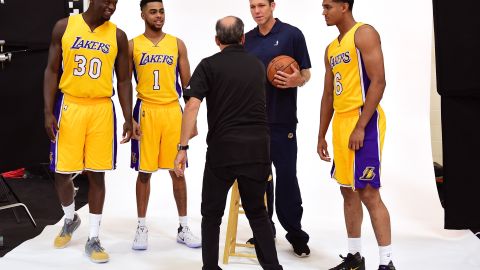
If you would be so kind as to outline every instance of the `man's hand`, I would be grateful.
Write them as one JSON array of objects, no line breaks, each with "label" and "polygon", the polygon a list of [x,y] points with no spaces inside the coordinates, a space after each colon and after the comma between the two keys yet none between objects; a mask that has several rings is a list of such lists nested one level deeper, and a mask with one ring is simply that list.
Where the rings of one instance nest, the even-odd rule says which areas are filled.
[{"label": "man's hand", "polygon": [[286,72],[279,71],[275,74],[273,82],[276,87],[279,88],[284,89],[296,87],[303,84],[305,80],[302,76],[301,72],[293,65],[289,66],[292,68],[293,72],[292,74],[284,73]]},{"label": "man's hand", "polygon": [[355,128],[350,135],[349,144],[348,146],[351,150],[356,151],[363,147],[363,143],[365,134],[365,129],[357,126]]},{"label": "man's hand", "polygon": [[319,138],[318,141],[317,148],[317,152],[321,159],[322,160],[330,163],[331,159],[328,152],[328,146],[326,140],[323,138]]},{"label": "man's hand", "polygon": [[119,143],[122,144],[129,142],[132,136],[132,123],[127,121],[128,122],[125,122],[123,126],[122,141]]},{"label": "man's hand", "polygon": [[132,139],[139,140],[140,140],[141,134],[142,136],[140,126],[134,119],[133,121],[133,128]]},{"label": "man's hand", "polygon": [[46,113],[45,116],[45,123],[44,121],[45,128],[47,135],[52,143],[54,143],[56,140],[55,132],[59,130],[58,126],[57,121],[55,117],[52,113]]},{"label": "man's hand", "polygon": [[182,150],[178,151],[176,158],[174,162],[174,171],[178,178],[179,177],[183,177],[186,165],[187,159],[187,155],[186,150]]}]

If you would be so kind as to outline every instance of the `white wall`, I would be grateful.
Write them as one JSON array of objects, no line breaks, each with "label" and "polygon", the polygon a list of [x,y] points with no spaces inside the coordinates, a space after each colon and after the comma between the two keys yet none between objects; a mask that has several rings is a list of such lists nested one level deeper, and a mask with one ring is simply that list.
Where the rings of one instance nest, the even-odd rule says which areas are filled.
[{"label": "white wall", "polygon": [[[382,192],[391,212],[394,226],[415,230],[441,229],[443,225],[443,213],[436,193],[433,173],[429,115],[430,109],[432,30],[432,1],[407,0],[402,2],[377,0],[355,2],[354,13],[356,19],[373,25],[381,35],[385,62],[387,85],[382,104],[387,116],[387,133],[385,141],[382,172],[384,185]],[[330,165],[320,161],[316,153],[320,103],[324,75],[323,56],[326,46],[339,34],[336,28],[326,26],[322,14],[321,0],[277,0],[275,16],[302,29],[307,41],[312,62],[312,80],[304,87],[299,89],[298,100],[299,107],[298,114],[299,119],[298,132],[299,145],[298,164],[298,175],[305,203],[305,219],[315,224],[316,219],[331,212],[330,197],[335,203],[335,209],[341,210],[341,199],[338,195],[337,186],[329,178]],[[255,26],[249,12],[248,0],[240,1],[208,0],[203,1],[167,0],[163,2],[166,10],[166,22],[164,30],[183,39],[187,45],[192,71],[200,60],[218,51],[214,41],[214,26],[217,19],[227,15],[234,15],[242,18],[248,30]],[[202,107],[199,118],[199,136],[191,141],[189,177],[189,190],[199,193],[205,151],[206,111]],[[120,0],[112,20],[132,38],[143,32],[144,26],[140,16],[138,1]],[[119,168],[128,167],[129,147],[120,147]],[[196,204],[199,198],[190,197]]]}]

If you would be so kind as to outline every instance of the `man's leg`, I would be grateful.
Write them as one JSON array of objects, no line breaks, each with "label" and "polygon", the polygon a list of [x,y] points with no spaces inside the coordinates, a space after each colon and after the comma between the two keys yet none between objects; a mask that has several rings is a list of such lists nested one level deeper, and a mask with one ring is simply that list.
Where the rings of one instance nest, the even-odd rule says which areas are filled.
[{"label": "man's leg", "polygon": [[388,265],[391,260],[392,253],[391,242],[391,231],[390,218],[389,213],[381,198],[380,194],[379,189],[374,188],[370,185],[366,185],[364,189],[359,190],[360,199],[366,207],[370,215],[372,224],[379,247],[380,259],[380,265]]},{"label": "man's leg", "polygon": [[354,269],[361,270],[365,270],[365,261],[361,254],[361,227],[363,218],[363,214],[361,200],[358,192],[353,191],[351,187],[339,187],[344,200],[344,214],[346,227],[348,238],[348,254],[339,265],[330,269],[331,270]]},{"label": "man's leg", "polygon": [[225,207],[228,192],[234,181],[234,175],[230,176],[225,168],[218,168],[212,169],[206,162],[205,167],[202,191],[202,201],[201,205],[202,221],[201,228],[202,226],[202,253],[203,265],[202,270],[216,270],[220,269],[218,265],[219,251],[219,240],[220,226]]},{"label": "man's leg", "polygon": [[102,215],[105,196],[105,172],[96,172],[88,171],[87,173],[89,181],[89,189],[88,198],[90,214],[89,217],[90,229],[89,238],[85,246],[85,252],[91,261],[98,263],[103,263],[109,261],[109,256],[102,247],[100,243],[99,236],[99,231]]},{"label": "man's leg", "polygon": [[186,217],[187,215],[187,190],[185,177],[183,176],[178,177],[174,172],[175,171],[169,171],[172,180],[173,192],[176,204],[179,217]]},{"label": "man's leg", "polygon": [[146,224],[146,214],[148,206],[150,191],[150,185],[151,173],[147,173],[139,172],[136,183],[136,195],[137,207],[138,223],[132,247],[132,249],[137,250],[146,250],[148,247],[148,230]]},{"label": "man's leg", "polygon": [[263,269],[274,270],[283,269],[279,263],[275,246],[274,237],[268,215],[266,211],[264,200],[265,184],[266,179],[262,181],[251,179],[246,177],[240,176],[238,180],[240,194],[243,208],[248,219],[256,241],[255,248],[259,262]]},{"label": "man's leg", "polygon": [[[147,173],[139,172],[138,175],[136,183],[136,193],[137,209],[137,213],[139,220],[139,224],[143,221],[142,225],[145,226],[145,223],[144,223],[148,206],[149,199],[150,193],[150,185],[151,173]],[[143,218],[143,220],[141,220],[139,219]]]},{"label": "man's leg", "polygon": [[348,238],[348,253],[352,254],[361,253],[361,227],[363,219],[363,210],[360,198],[359,193],[354,191],[349,187],[340,187],[341,192],[344,200],[344,212],[345,222]]},{"label": "man's leg", "polygon": [[198,237],[193,234],[188,225],[187,208],[187,193],[186,182],[185,177],[177,177],[173,171],[169,171],[172,181],[173,191],[177,207],[179,218],[179,227],[177,233],[177,242],[184,244],[192,248],[196,248],[201,246],[201,241]]},{"label": "man's leg", "polygon": [[81,222],[79,216],[75,213],[74,192],[74,187],[72,179],[70,174],[63,174],[55,173],[55,187],[64,212],[65,216],[64,224],[60,232],[54,240],[54,248],[62,248],[66,247],[71,240],[73,232],[78,228]]},{"label": "man's leg", "polygon": [[309,238],[308,234],[302,230],[301,220],[303,213],[302,200],[297,178],[296,174],[297,152],[296,129],[293,125],[292,127],[271,127],[271,158],[276,170],[276,178],[275,201],[277,216],[282,226],[287,232],[286,239],[293,245],[295,251],[295,246],[302,246],[303,252],[299,253],[295,252],[298,256],[308,256],[310,252],[307,245]]}]

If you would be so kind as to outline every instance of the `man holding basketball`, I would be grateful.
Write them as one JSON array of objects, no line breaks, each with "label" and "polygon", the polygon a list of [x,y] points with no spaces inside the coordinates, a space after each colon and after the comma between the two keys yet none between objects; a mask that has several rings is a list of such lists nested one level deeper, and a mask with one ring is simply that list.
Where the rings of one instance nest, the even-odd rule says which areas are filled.
[{"label": "man holding basketball", "polygon": [[[297,148],[296,134],[297,116],[297,87],[302,86],[309,80],[311,64],[304,36],[300,30],[273,17],[273,12],[277,3],[272,0],[249,0],[251,14],[258,26],[246,33],[245,46],[247,51],[257,56],[267,68],[270,61],[280,55],[287,55],[295,59],[300,66],[300,70],[292,67],[294,73],[290,74],[278,71],[272,84],[266,82],[266,99],[267,115],[271,139],[271,159],[276,170],[276,186],[275,194],[277,198],[275,202],[278,218],[282,226],[287,232],[286,238],[292,245],[295,254],[300,257],[309,256],[310,252],[308,245],[309,235],[302,230],[301,221],[303,212],[301,195],[296,174]],[[271,220],[273,213],[273,181],[269,181],[267,185],[267,206],[269,214]],[[272,220],[272,229],[276,232]],[[248,241],[254,244],[254,238]]]},{"label": "man holding basketball", "polygon": [[381,198],[379,190],[381,183],[381,156],[386,126],[385,114],[379,104],[386,86],[383,56],[379,34],[372,26],[355,21],[352,14],[353,0],[323,0],[323,13],[328,26],[336,26],[341,34],[328,45],[325,54],[325,85],[321,104],[320,121],[317,150],[321,160],[331,162],[325,138],[332,116],[334,162],[331,175],[338,183],[344,199],[344,213],[348,239],[348,254],[338,266],[331,268],[331,270],[354,269],[365,270],[365,260],[361,254],[361,231],[363,216],[362,204],[366,206],[369,213],[379,248],[380,260],[379,270],[395,270],[392,261],[391,232],[389,213]]}]

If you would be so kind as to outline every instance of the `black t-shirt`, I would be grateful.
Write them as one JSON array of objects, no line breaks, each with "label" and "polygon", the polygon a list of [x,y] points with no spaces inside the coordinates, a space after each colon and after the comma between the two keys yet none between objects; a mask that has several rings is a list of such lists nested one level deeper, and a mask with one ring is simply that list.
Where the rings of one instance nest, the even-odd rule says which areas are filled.
[{"label": "black t-shirt", "polygon": [[230,45],[220,52],[202,60],[193,73],[189,85],[184,92],[184,97],[195,97],[201,100],[206,97],[208,126],[207,145],[208,143],[207,162],[213,167],[227,166],[254,163],[270,163],[269,148],[269,139],[266,115],[265,92],[265,73],[263,65],[256,57],[247,53],[241,45]]}]

